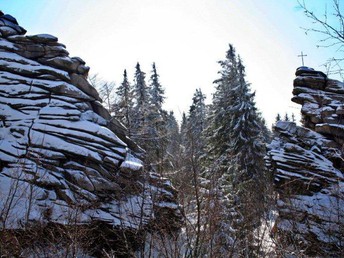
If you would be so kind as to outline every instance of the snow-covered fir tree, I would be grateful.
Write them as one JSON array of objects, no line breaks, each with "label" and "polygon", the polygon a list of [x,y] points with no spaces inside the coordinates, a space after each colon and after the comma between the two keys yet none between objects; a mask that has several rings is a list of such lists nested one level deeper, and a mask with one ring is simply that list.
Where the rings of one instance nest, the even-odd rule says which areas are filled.
[{"label": "snow-covered fir tree", "polygon": [[197,159],[199,159],[202,154],[204,148],[203,133],[204,128],[205,130],[206,114],[205,96],[200,89],[196,89],[193,98],[193,102],[190,108],[189,112],[189,116],[187,120],[187,124],[186,129],[189,136],[186,140],[186,146],[192,144],[193,144],[196,150],[197,150],[197,154],[195,153]]},{"label": "snow-covered fir tree", "polygon": [[[188,183],[195,186],[196,182],[191,183],[191,181],[199,180],[200,175],[202,170],[201,162],[201,158],[204,154],[205,143],[203,135],[203,132],[205,128],[206,113],[205,96],[200,89],[196,89],[192,100],[192,104],[190,107],[188,116],[182,125],[184,150],[183,155],[185,159],[185,164],[184,169],[186,172],[185,179],[185,183]],[[197,173],[197,178],[194,177],[193,173]]]},{"label": "snow-covered fir tree", "polygon": [[149,90],[145,80],[146,74],[141,70],[139,62],[137,63],[135,72],[134,76],[133,95],[133,113],[131,123],[131,138],[135,141],[142,147],[146,150],[145,145],[149,140],[147,136],[147,131],[146,133],[147,125],[147,119],[149,112],[150,107],[149,100],[150,99],[149,94]]},{"label": "snow-covered fir tree", "polygon": [[131,136],[131,132],[133,111],[133,91],[132,87],[129,82],[127,75],[127,71],[125,69],[123,75],[123,80],[121,84],[117,89],[116,93],[118,97],[118,99],[115,105],[114,106],[115,114],[116,118],[120,121],[126,126],[128,130],[129,136]]},{"label": "snow-covered fir tree", "polygon": [[230,137],[232,131],[231,124],[231,108],[233,105],[236,97],[232,92],[233,86],[237,85],[238,80],[237,69],[238,64],[234,47],[230,44],[224,61],[219,61],[221,68],[219,72],[220,78],[214,81],[215,87],[215,91],[212,102],[209,108],[209,114],[207,117],[207,126],[205,130],[206,144],[206,151],[207,155],[203,161],[204,175],[209,181],[207,187],[211,197],[209,199],[213,206],[217,207],[217,219],[214,220],[212,242],[213,249],[213,254],[220,257],[226,253],[230,254],[234,247],[228,243],[234,243],[234,235],[232,227],[235,212],[232,212],[233,206],[233,177],[235,164],[231,162]]},{"label": "snow-covered fir tree", "polygon": [[226,60],[218,62],[221,65],[220,78],[214,82],[216,85],[216,90],[213,96],[213,102],[210,109],[209,124],[206,130],[208,149],[208,157],[205,163],[207,167],[207,177],[215,182],[222,184],[214,188],[220,189],[220,195],[224,196],[231,201],[226,200],[223,204],[228,211],[235,209],[236,212],[231,212],[236,219],[231,222],[227,220],[229,229],[233,226],[236,230],[235,238],[237,255],[243,255],[252,254],[249,247],[251,244],[246,243],[254,238],[251,233],[258,220],[252,220],[249,211],[254,205],[258,205],[256,196],[261,197],[262,192],[261,185],[262,177],[264,177],[264,140],[265,136],[262,133],[264,125],[256,109],[254,99],[254,93],[251,92],[248,84],[245,79],[245,69],[240,58],[236,56],[234,47],[230,45],[226,55]]},{"label": "snow-covered fir tree", "polygon": [[164,159],[166,155],[167,139],[166,123],[168,114],[162,107],[165,98],[164,95],[164,90],[161,85],[159,80],[159,76],[154,62],[153,65],[149,85],[146,84],[146,74],[141,70],[139,62],[136,67],[134,82],[133,93],[134,99],[133,112],[131,124],[132,132],[133,130],[132,137],[146,152],[145,159],[145,164],[160,173],[163,173]]},{"label": "snow-covered fir tree", "polygon": [[180,131],[181,145],[184,146],[186,145],[187,135],[186,136],[187,128],[187,117],[185,113],[186,112],[183,112],[182,117],[182,119],[180,127]]},{"label": "snow-covered fir tree", "polygon": [[157,72],[155,63],[153,63],[152,68],[152,70],[150,80],[150,87],[151,103],[155,106],[156,110],[162,110],[162,105],[164,102],[165,97],[164,94],[165,93],[163,88],[160,83],[159,78],[159,76]]},{"label": "snow-covered fir tree", "polygon": [[240,205],[239,210],[243,217],[242,221],[236,226],[240,230],[239,239],[242,241],[240,246],[242,251],[241,255],[249,255],[251,258],[254,254],[254,250],[251,245],[254,239],[252,232],[259,220],[263,212],[264,186],[266,180],[264,159],[265,153],[265,145],[261,127],[254,100],[254,93],[250,92],[249,84],[245,81],[245,70],[239,57],[238,67],[239,77],[239,84],[234,89],[238,97],[231,109],[232,113],[231,124],[232,129],[230,147],[233,160],[237,166],[233,180],[233,188],[236,190]]},{"label": "snow-covered fir tree", "polygon": [[264,158],[264,149],[261,132],[261,127],[254,100],[255,93],[251,93],[249,86],[245,79],[245,69],[240,58],[238,60],[238,71],[239,81],[232,89],[231,93],[236,97],[230,108],[230,112],[231,114],[229,127],[231,128],[229,147],[231,158],[235,160],[235,163],[239,165],[237,172],[234,179],[234,183],[239,183],[248,180],[252,178],[261,176],[262,170],[264,167],[263,156]]},{"label": "snow-covered fir tree", "polygon": [[182,189],[186,216],[190,221],[189,230],[190,234],[189,239],[190,257],[204,257],[206,246],[208,246],[209,232],[206,228],[208,224],[209,215],[207,206],[205,202],[205,196],[201,186],[202,182],[201,174],[203,169],[200,159],[204,153],[204,143],[203,133],[205,126],[206,111],[205,96],[200,89],[196,89],[192,101],[188,115],[183,114],[183,117],[181,127],[181,135],[183,147],[182,158],[183,165],[181,169],[182,174],[181,175],[180,189]]},{"label": "snow-covered fir tree", "polygon": [[152,68],[149,84],[149,98],[148,102],[149,106],[149,109],[147,113],[146,122],[144,130],[147,139],[150,139],[145,142],[144,146],[147,152],[147,162],[154,167],[155,170],[161,174],[163,173],[164,165],[164,159],[166,155],[167,141],[168,141],[167,134],[167,130],[166,126],[167,122],[168,114],[162,107],[165,98],[164,94],[164,90],[159,80],[159,76],[156,69],[155,63],[153,63]]},{"label": "snow-covered fir tree", "polygon": [[208,126],[206,132],[207,136],[208,158],[211,162],[222,159],[224,160],[217,165],[224,163],[225,167],[222,169],[225,171],[229,162],[227,152],[230,139],[231,128],[229,126],[231,114],[230,108],[234,102],[236,96],[231,93],[231,87],[237,83],[237,64],[236,55],[234,47],[231,44],[226,54],[226,59],[218,62],[222,68],[219,72],[220,78],[214,81],[215,85],[215,92],[213,95],[213,99],[209,109],[210,111],[208,118]]},{"label": "snow-covered fir tree", "polygon": [[201,164],[200,159],[204,154],[205,143],[203,133],[205,127],[206,117],[206,113],[205,96],[200,89],[196,89],[192,100],[192,104],[189,110],[188,116],[183,113],[181,128],[181,142],[183,146],[183,151],[184,167],[183,169],[185,173],[184,177],[184,183],[191,183],[192,177],[191,173],[192,169],[197,170],[197,176],[198,178],[201,171]]}]

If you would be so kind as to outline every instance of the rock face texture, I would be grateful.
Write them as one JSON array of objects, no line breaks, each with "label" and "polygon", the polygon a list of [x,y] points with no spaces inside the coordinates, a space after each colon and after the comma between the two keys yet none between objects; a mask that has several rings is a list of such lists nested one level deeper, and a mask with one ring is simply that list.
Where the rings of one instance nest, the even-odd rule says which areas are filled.
[{"label": "rock face texture", "polygon": [[296,73],[297,77],[294,81],[293,101],[302,105],[303,128],[291,122],[278,122],[274,128],[275,137],[269,147],[267,162],[268,166],[274,174],[276,188],[279,195],[277,206],[279,216],[276,222],[277,236],[281,243],[293,250],[308,256],[327,257],[343,257],[344,243],[344,121],[344,86],[341,82],[329,79],[322,73],[306,67],[300,67]]},{"label": "rock face texture", "polygon": [[134,230],[141,230],[155,223],[174,225],[180,221],[180,208],[176,201],[176,193],[169,181],[154,174],[145,172],[140,159],[143,151],[125,135],[125,128],[110,116],[100,103],[98,92],[87,82],[88,68],[82,58],[70,57],[64,45],[58,42],[56,37],[45,34],[30,36],[23,36],[26,32],[12,16],[1,13],[0,19],[0,228],[20,228],[27,223],[35,221],[64,224],[68,224],[73,214],[77,214],[77,223],[84,224],[100,222],[110,226]]}]

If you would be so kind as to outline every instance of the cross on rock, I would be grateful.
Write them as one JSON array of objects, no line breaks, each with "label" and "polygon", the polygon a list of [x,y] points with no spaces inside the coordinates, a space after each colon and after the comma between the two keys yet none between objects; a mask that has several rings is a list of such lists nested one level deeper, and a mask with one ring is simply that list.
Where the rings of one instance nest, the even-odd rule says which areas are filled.
[{"label": "cross on rock", "polygon": [[302,66],[304,66],[304,57],[308,55],[304,55],[302,51],[301,50],[301,55],[299,55],[297,56],[302,58]]}]

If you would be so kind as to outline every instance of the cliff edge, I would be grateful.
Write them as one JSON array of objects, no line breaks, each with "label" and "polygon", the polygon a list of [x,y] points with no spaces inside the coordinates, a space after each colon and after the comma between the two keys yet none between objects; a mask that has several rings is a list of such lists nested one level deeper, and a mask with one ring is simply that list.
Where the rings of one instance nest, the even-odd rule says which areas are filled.
[{"label": "cliff edge", "polygon": [[278,193],[278,199],[277,203],[278,217],[275,227],[275,236],[279,244],[294,254],[321,257],[336,257],[343,256],[344,240],[344,144],[344,86],[341,82],[327,78],[325,74],[307,67],[299,67],[296,72],[292,101],[302,105],[302,127],[291,122],[279,121],[274,128],[275,137],[268,148],[267,165],[274,175],[275,187]]},{"label": "cliff edge", "polygon": [[[36,225],[73,225],[92,226],[96,235],[104,233],[106,227],[112,232],[119,244],[124,231],[131,232],[132,242],[138,241],[139,233],[149,228],[164,227],[178,228],[181,218],[180,207],[177,202],[177,194],[169,181],[156,174],[145,171],[141,161],[143,151],[126,136],[126,129],[110,115],[102,105],[98,93],[87,81],[89,68],[81,58],[71,57],[63,44],[59,43],[55,36],[45,34],[25,36],[26,30],[20,26],[14,17],[0,13],[0,228],[2,233],[21,231]],[[105,245],[104,241],[93,244]],[[108,246],[114,245],[109,240]]]}]

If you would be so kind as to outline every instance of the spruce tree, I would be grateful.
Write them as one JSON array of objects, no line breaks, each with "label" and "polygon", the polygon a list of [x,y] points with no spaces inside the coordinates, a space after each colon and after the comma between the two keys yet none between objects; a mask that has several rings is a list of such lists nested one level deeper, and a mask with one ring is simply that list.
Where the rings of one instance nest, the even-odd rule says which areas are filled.
[{"label": "spruce tree", "polygon": [[132,87],[128,81],[127,72],[125,69],[123,75],[123,80],[121,84],[118,88],[116,92],[118,99],[118,100],[115,106],[114,104],[115,115],[119,121],[120,121],[127,127],[128,131],[129,137],[131,136],[131,132],[133,111],[133,92]]},{"label": "spruce tree", "polygon": [[193,247],[191,257],[203,257],[204,251],[203,240],[208,231],[201,231],[208,219],[204,215],[204,210],[208,210],[205,206],[205,197],[201,186],[202,180],[201,176],[202,170],[201,158],[204,154],[205,143],[203,135],[205,124],[206,111],[205,96],[200,89],[196,89],[192,101],[192,105],[190,106],[189,113],[187,117],[183,113],[183,118],[181,130],[182,132],[184,148],[183,157],[183,161],[184,165],[181,170],[183,171],[181,187],[183,191],[185,203],[185,211],[189,217],[193,217],[192,228],[195,230],[191,240]]},{"label": "spruce tree", "polygon": [[236,87],[233,88],[232,94],[236,96],[235,100],[232,104],[230,108],[231,115],[230,124],[231,131],[230,136],[230,147],[232,158],[234,157],[239,170],[234,180],[239,183],[255,177],[261,176],[262,169],[264,165],[263,159],[264,155],[261,136],[261,127],[254,100],[255,93],[251,93],[249,86],[245,79],[245,69],[240,58],[239,56],[238,69],[239,82]]},{"label": "spruce tree", "polygon": [[132,138],[144,147],[145,141],[148,140],[145,130],[149,111],[149,91],[145,81],[145,73],[141,70],[140,65],[141,64],[137,63],[134,78],[133,94],[134,98],[133,115],[131,126],[133,132],[132,134]]},{"label": "spruce tree", "polygon": [[201,132],[204,130],[205,126],[206,109],[205,100],[206,96],[202,93],[201,89],[196,89],[196,91],[192,99],[193,101],[192,105],[190,106],[189,113],[188,123],[189,123],[193,132],[197,135],[201,135]]},{"label": "spruce tree", "polygon": [[223,209],[227,209],[232,215],[232,219],[227,220],[228,229],[232,227],[236,229],[236,255],[250,256],[253,255],[252,248],[247,248],[253,241],[253,237],[252,233],[259,217],[258,215],[256,220],[252,213],[253,209],[255,215],[262,210],[260,203],[263,199],[264,169],[264,139],[268,136],[264,136],[263,131],[267,132],[268,130],[264,129],[265,125],[256,109],[254,99],[255,94],[250,91],[250,85],[246,82],[245,75],[245,69],[240,58],[236,56],[234,47],[231,44],[226,55],[226,59],[219,62],[222,69],[219,73],[221,77],[214,82],[216,85],[216,90],[213,96],[212,112],[209,118],[208,126],[206,131],[208,147],[208,157],[205,163],[208,167],[207,172],[207,177],[213,180],[215,188],[218,189],[219,196],[225,196],[229,201],[222,200]]},{"label": "spruce tree", "polygon": [[[206,131],[208,154],[206,161],[206,166],[216,165],[216,172],[219,176],[227,171],[228,165],[230,162],[230,158],[228,154],[228,150],[230,141],[230,137],[232,129],[230,126],[231,116],[231,112],[230,108],[233,104],[237,96],[233,93],[233,89],[237,84],[238,80],[237,69],[237,62],[235,50],[233,46],[229,44],[229,49],[226,54],[226,59],[218,62],[222,68],[219,72],[220,78],[214,81],[215,87],[215,92],[213,95],[213,99],[209,109],[210,113],[208,119]],[[213,171],[214,168],[210,169]]]},{"label": "spruce tree", "polygon": [[137,63],[136,68],[133,93],[134,91],[134,101],[132,125],[134,132],[132,138],[146,151],[145,160],[146,165],[157,172],[162,173],[164,164],[164,160],[167,144],[167,134],[166,123],[168,114],[162,107],[165,98],[164,95],[164,91],[159,81],[159,76],[154,63],[148,87],[145,80],[146,74],[141,70],[139,62]]},{"label": "spruce tree", "polygon": [[291,121],[294,122],[296,122],[295,116],[293,112],[291,116]]},{"label": "spruce tree", "polygon": [[187,137],[186,133],[187,131],[187,117],[185,113],[186,112],[183,112],[182,117],[181,125],[180,127],[180,131],[181,145],[184,146],[186,145]]},{"label": "spruce tree", "polygon": [[162,111],[162,105],[164,102],[165,97],[164,94],[165,93],[159,81],[159,76],[156,69],[155,63],[153,63],[152,68],[152,70],[150,80],[150,89],[151,101],[154,106],[155,106],[156,110]]},{"label": "spruce tree", "polygon": [[167,134],[167,130],[166,123],[167,125],[168,114],[162,107],[165,98],[164,94],[164,90],[160,83],[158,74],[156,68],[155,63],[153,63],[152,68],[149,84],[149,109],[147,113],[145,129],[146,136],[149,140],[145,143],[145,147],[147,152],[148,159],[147,160],[154,168],[157,172],[162,173],[164,168],[164,161],[166,154],[167,143],[168,141]]},{"label": "spruce tree", "polygon": [[203,137],[203,132],[205,128],[206,113],[205,96],[200,89],[196,89],[196,92],[194,93],[192,105],[190,107],[189,116],[187,120],[186,130],[187,132],[187,136],[185,144],[186,146],[186,150],[194,149],[193,154],[197,162],[199,162],[200,157],[204,154],[204,150],[205,144]]},{"label": "spruce tree", "polygon": [[[238,213],[232,211],[234,198],[233,189],[233,176],[236,172],[236,165],[232,160],[232,150],[230,149],[231,141],[231,134],[233,129],[232,118],[232,111],[231,109],[234,104],[237,97],[236,93],[233,89],[238,85],[238,64],[234,47],[230,44],[224,61],[219,61],[221,68],[219,72],[220,78],[214,81],[215,87],[215,91],[210,109],[210,113],[208,117],[207,126],[205,131],[207,147],[207,156],[203,163],[205,167],[205,171],[204,175],[209,181],[208,190],[212,195],[213,202],[217,203],[217,207],[221,211],[220,216],[215,222],[215,231],[212,239],[212,243],[215,247],[215,255],[220,256],[224,253],[230,253],[235,248],[228,243],[233,243],[234,235],[232,227],[233,222]],[[222,239],[225,235],[227,240]]]}]

